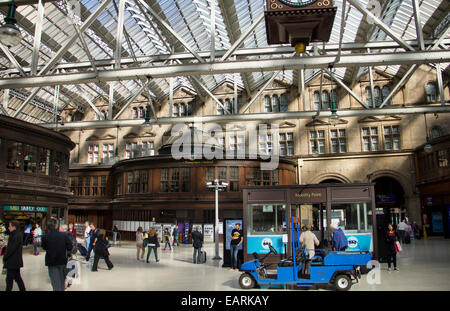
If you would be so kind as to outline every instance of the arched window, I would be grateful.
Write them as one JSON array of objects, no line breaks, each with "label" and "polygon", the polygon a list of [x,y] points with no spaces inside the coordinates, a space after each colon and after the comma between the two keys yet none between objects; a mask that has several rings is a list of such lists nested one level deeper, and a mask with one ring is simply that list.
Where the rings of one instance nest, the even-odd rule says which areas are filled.
[{"label": "arched window", "polygon": [[180,116],[186,116],[186,106],[182,103],[181,102],[179,106],[180,110]]},{"label": "arched window", "polygon": [[179,117],[179,111],[178,104],[174,104],[173,107],[173,116],[177,117],[178,115]]},{"label": "arched window", "polygon": [[280,110],[281,112],[285,112],[288,111],[287,95],[288,94],[284,93],[280,95]]},{"label": "arched window", "polygon": [[231,114],[233,113],[232,101],[231,103],[230,99],[226,99],[225,102],[225,107],[227,111]]},{"label": "arched window", "polygon": [[439,137],[442,136],[441,130],[440,127],[435,126],[431,128],[431,138],[434,139]]},{"label": "arched window", "polygon": [[427,103],[431,103],[437,101],[437,94],[436,85],[433,83],[431,82],[426,85],[426,97]]},{"label": "arched window", "polygon": [[320,109],[320,95],[319,91],[315,91],[314,94],[313,98],[314,106],[314,110],[316,110],[316,111]]},{"label": "arched window", "polygon": [[222,105],[219,105],[219,103],[217,103],[217,111],[218,115],[222,115],[224,114],[224,110],[222,106],[223,106],[223,100],[221,99],[219,100]]},{"label": "arched window", "polygon": [[272,111],[271,104],[271,99],[269,95],[265,95],[265,102],[264,111],[266,112],[270,112]]},{"label": "arched window", "polygon": [[138,117],[140,118],[144,118],[145,116],[144,109],[141,105],[139,108],[139,115]]},{"label": "arched window", "polygon": [[365,91],[366,95],[366,103],[370,108],[372,105],[372,96],[370,87],[366,87]]},{"label": "arched window", "polygon": [[278,112],[280,111],[279,107],[280,109],[280,101],[278,95],[273,95],[272,98],[272,112]]},{"label": "arched window", "polygon": [[335,89],[334,88],[331,92],[331,97],[332,103],[333,101],[336,105],[336,109],[338,106],[338,98],[337,93]]},{"label": "arched window", "polygon": [[322,94],[322,110],[328,110],[330,107],[330,97],[328,91],[323,91]]},{"label": "arched window", "polygon": [[378,107],[380,106],[382,101],[381,92],[380,88],[377,86],[375,86],[374,89],[374,96],[375,106]]},{"label": "arched window", "polygon": [[192,101],[188,103],[187,106],[187,115],[190,116],[192,115],[193,111],[193,101]]},{"label": "arched window", "polygon": [[[382,91],[382,101],[383,101],[388,97],[390,93],[390,89],[387,85],[383,86]],[[389,99],[386,104],[386,105],[390,105],[391,103],[391,99]]]},{"label": "arched window", "polygon": [[138,117],[137,110],[137,108],[135,107],[133,107],[132,114],[132,118],[135,119]]}]

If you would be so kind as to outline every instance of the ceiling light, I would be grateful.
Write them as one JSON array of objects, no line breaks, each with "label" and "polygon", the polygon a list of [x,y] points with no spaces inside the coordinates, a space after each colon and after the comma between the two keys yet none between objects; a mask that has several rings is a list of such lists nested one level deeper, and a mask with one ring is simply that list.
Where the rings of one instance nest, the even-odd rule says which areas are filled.
[{"label": "ceiling light", "polygon": [[16,25],[15,12],[17,6],[15,4],[13,0],[8,9],[8,14],[5,18],[5,24],[0,27],[0,42],[8,47],[16,46],[21,42],[22,38],[20,31]]}]

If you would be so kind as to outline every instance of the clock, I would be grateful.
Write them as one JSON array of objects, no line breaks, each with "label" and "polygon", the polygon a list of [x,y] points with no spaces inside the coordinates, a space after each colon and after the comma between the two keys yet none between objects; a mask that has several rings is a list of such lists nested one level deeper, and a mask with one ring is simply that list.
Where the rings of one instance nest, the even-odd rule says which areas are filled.
[{"label": "clock", "polygon": [[288,6],[295,7],[302,7],[307,6],[317,1],[318,0],[279,0],[279,2]]},{"label": "clock", "polygon": [[332,0],[266,0],[265,13],[265,18],[267,38],[269,44],[290,44],[295,47],[297,52],[301,53],[305,51],[305,47],[311,42],[327,42],[330,36],[337,9],[334,5]]}]

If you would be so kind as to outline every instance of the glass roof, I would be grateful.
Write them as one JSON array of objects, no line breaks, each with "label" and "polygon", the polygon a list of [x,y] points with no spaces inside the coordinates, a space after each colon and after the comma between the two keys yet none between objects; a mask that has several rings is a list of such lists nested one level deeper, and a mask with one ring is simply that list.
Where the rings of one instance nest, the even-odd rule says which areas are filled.
[{"label": "glass roof", "polygon": [[[223,52],[228,50],[264,12],[264,0],[125,0],[123,39],[121,45],[121,57],[133,60],[121,64],[121,68],[136,67],[144,64],[148,66],[206,62],[210,61],[209,56],[201,59],[142,61],[144,57],[192,51],[198,53],[209,52],[212,46],[211,17],[213,7],[215,13],[214,36],[214,50]],[[59,64],[90,63],[90,55],[94,61],[114,60],[115,55],[119,5],[119,0],[112,0],[94,22],[82,35],[88,48],[86,52],[76,30],[101,4],[103,0],[80,0],[80,12],[75,12],[74,18],[69,18],[65,1],[45,2],[45,13],[37,72],[48,63],[73,35],[78,39],[64,54]],[[201,75],[195,79],[188,77],[174,77],[174,89],[184,86],[206,97],[205,87],[212,92],[224,82],[237,82],[239,88],[251,93],[272,77],[273,72],[252,72],[254,73]],[[416,40],[414,12],[410,0],[379,0],[382,8],[380,19],[404,40]],[[38,5],[24,5],[17,8],[16,19],[23,36],[22,43],[9,49],[11,53],[28,74],[33,54],[35,25],[38,19]],[[342,43],[391,40],[381,29],[371,24],[358,9],[347,2],[342,37]],[[57,106],[58,113],[68,105],[84,109],[101,96],[108,102],[110,83],[98,82],[85,85],[61,86]],[[422,26],[425,40],[439,37],[448,26],[450,15],[447,0],[419,0]],[[52,120],[55,87],[42,88],[19,116],[35,122]],[[119,109],[147,82],[139,80],[114,81],[114,105]],[[262,20],[238,48],[268,48],[265,24]],[[157,101],[168,97],[169,91],[169,79],[150,79],[150,93]],[[334,0],[337,11],[329,42],[337,44],[341,39],[341,33],[343,0]],[[33,90],[21,89],[10,92],[9,111],[11,115]],[[359,76],[365,73],[368,68],[338,68],[333,71],[335,76],[350,84],[354,72]],[[287,84],[298,85],[298,73],[291,70],[282,70],[277,78]],[[231,56],[228,60],[284,58],[293,57],[287,54],[251,56]],[[402,75],[409,66],[388,66],[376,68],[392,75]],[[63,72],[92,71],[113,68],[115,62],[110,62],[108,67],[89,67],[59,70]],[[0,50],[0,67],[15,70],[7,56]],[[305,70],[306,84],[319,74],[321,70]],[[364,8],[369,6],[369,0],[358,0]],[[322,43],[317,43],[318,51],[323,54]],[[7,8],[0,8],[1,15],[5,16]],[[151,8],[158,16],[151,15],[147,8]],[[382,49],[383,53],[396,51],[392,49]],[[442,64],[442,70],[446,70],[449,64]],[[309,48],[309,55],[314,52]],[[343,53],[360,53],[361,51]],[[222,56],[216,56],[216,61]]]}]

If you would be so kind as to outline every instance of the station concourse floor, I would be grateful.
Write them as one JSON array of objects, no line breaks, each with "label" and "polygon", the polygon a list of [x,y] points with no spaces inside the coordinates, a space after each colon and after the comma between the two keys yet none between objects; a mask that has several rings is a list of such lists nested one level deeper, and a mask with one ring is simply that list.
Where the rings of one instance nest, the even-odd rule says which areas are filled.
[{"label": "station concourse floor", "polygon": [[[159,251],[160,262],[156,263],[152,252],[149,263],[136,260],[136,248],[134,242],[122,242],[121,247],[110,247],[110,258],[114,265],[112,271],[107,270],[104,260],[100,261],[98,272],[90,272],[86,260],[78,254],[81,264],[80,284],[74,284],[66,291],[215,291],[224,291],[243,290],[239,287],[238,280],[241,272],[222,267],[222,261],[212,260],[215,248],[213,243],[206,244],[204,248],[208,254],[206,264],[192,264],[192,257],[193,249],[191,245],[181,245],[172,252],[166,251]],[[381,264],[380,285],[369,285],[366,279],[368,275],[363,275],[359,283],[352,286],[351,291],[431,291],[450,290],[450,240],[441,238],[429,238],[425,240],[413,240],[409,245],[404,245],[403,250],[398,257],[398,263],[399,271],[387,272],[387,264]],[[23,250],[24,267],[20,270],[27,290],[32,291],[52,291],[44,261],[45,252],[41,250],[40,256],[32,256],[33,247],[29,246]],[[0,275],[0,292],[5,290],[5,275]],[[220,256],[222,256],[222,245],[220,245]],[[13,290],[19,290],[15,283]]]}]

